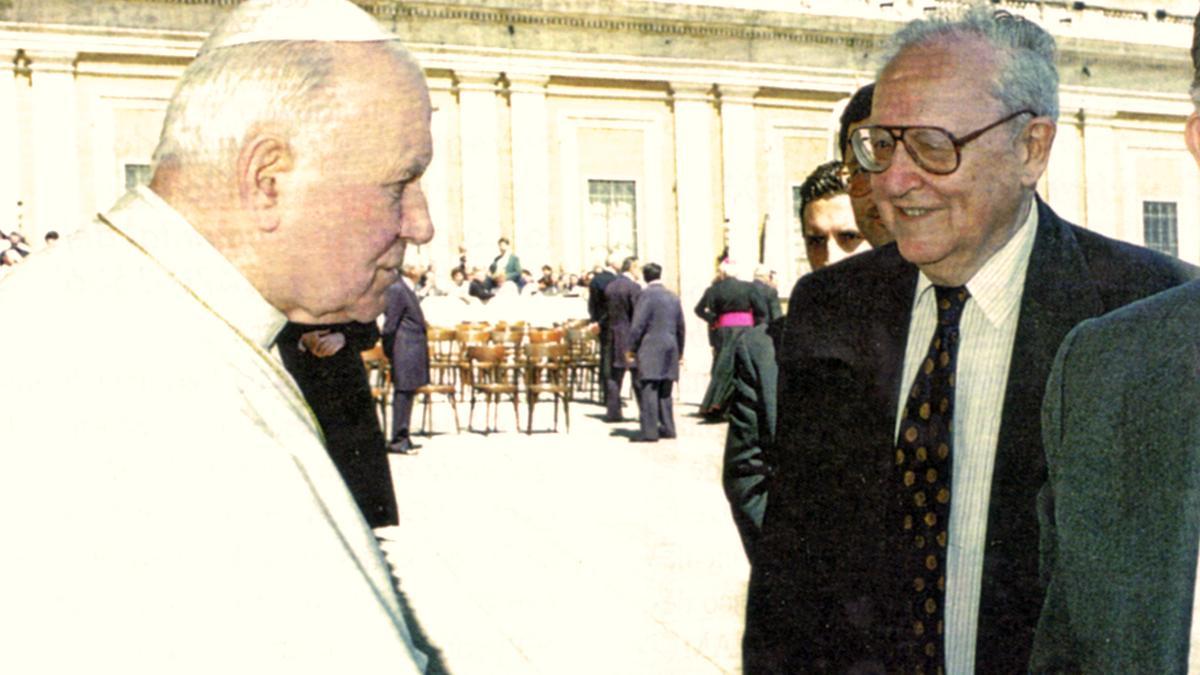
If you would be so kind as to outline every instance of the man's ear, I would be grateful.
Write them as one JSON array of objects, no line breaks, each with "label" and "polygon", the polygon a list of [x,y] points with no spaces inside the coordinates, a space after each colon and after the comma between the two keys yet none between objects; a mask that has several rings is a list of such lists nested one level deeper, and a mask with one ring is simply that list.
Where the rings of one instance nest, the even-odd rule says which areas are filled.
[{"label": "man's ear", "polygon": [[243,209],[256,212],[260,217],[260,228],[269,231],[279,226],[280,179],[294,167],[294,159],[292,147],[279,136],[267,134],[254,134],[242,145],[237,164],[237,178],[240,201]]},{"label": "man's ear", "polygon": [[1194,158],[1198,165],[1200,165],[1200,114],[1194,111],[1188,118],[1185,125],[1185,139],[1188,149]]},{"label": "man's ear", "polygon": [[1027,187],[1035,186],[1047,167],[1053,143],[1057,129],[1056,123],[1048,117],[1040,116],[1032,119],[1022,132],[1018,140],[1020,147],[1023,167],[1021,173],[1021,183]]}]

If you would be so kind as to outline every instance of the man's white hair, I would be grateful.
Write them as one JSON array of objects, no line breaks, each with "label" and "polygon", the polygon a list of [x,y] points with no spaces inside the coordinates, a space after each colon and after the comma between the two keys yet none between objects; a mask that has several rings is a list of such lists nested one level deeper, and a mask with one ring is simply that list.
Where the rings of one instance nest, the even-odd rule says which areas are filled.
[{"label": "man's white hair", "polygon": [[331,117],[337,53],[349,44],[389,45],[403,60],[416,64],[392,34],[384,30],[369,14],[347,0],[245,0],[212,32],[182,77],[168,107],[159,144],[153,155],[153,171],[167,163],[199,165],[218,173],[232,171],[240,146],[258,126],[269,125],[272,130],[287,135],[288,142],[303,142],[304,132],[321,128],[321,122]]},{"label": "man's white hair", "polygon": [[1046,31],[1032,22],[1003,10],[995,11],[985,4],[976,4],[967,7],[940,10],[927,17],[912,21],[894,33],[882,55],[879,74],[905,49],[946,40],[978,38],[990,44],[999,60],[992,93],[1011,114],[1027,108],[1037,115],[1057,119],[1059,112],[1058,87],[1059,79],[1055,63],[1056,47],[1054,38]]},{"label": "man's white hair", "polygon": [[298,130],[309,128],[329,114],[334,66],[333,48],[329,42],[257,42],[214,50],[203,54],[186,69],[168,108],[159,144],[153,155],[154,170],[166,162],[188,165],[198,164],[223,170],[232,170],[234,159],[246,137],[257,125],[270,124],[294,136]]}]

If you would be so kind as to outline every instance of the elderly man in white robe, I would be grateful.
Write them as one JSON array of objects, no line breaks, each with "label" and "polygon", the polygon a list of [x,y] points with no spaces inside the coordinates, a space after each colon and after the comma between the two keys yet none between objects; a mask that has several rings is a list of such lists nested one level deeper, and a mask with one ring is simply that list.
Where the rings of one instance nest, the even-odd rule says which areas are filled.
[{"label": "elderly man in white robe", "polygon": [[271,347],[286,319],[307,323],[375,320],[409,243],[426,243],[433,234],[419,180],[431,156],[429,97],[420,67],[372,17],[345,0],[248,0],[210,37],[186,71],[168,110],[150,186],[133,190],[90,226],[7,276],[0,285],[0,314],[38,318],[3,336],[3,350],[14,358],[0,390],[6,440],[0,450],[0,636],[0,673],[250,673],[421,672],[427,659],[414,645],[379,547],[322,445],[321,429]]}]

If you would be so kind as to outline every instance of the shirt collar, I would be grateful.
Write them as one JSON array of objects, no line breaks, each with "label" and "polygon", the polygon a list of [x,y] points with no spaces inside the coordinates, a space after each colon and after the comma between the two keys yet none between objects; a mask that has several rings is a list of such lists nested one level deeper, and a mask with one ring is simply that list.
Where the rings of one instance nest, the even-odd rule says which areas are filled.
[{"label": "shirt collar", "polygon": [[245,337],[263,349],[268,351],[287,318],[266,300],[250,282],[180,214],[147,186],[139,186],[122,197],[106,216],[107,222],[118,232],[143,251],[198,300]]},{"label": "shirt collar", "polygon": [[[974,302],[992,326],[999,326],[1018,308],[1023,291],[1024,281],[1035,238],[1038,222],[1037,205],[1036,200],[1032,200],[1025,220],[1005,245],[988,259],[970,280],[965,284]],[[923,272],[918,275],[917,300],[922,302],[927,292],[931,292],[933,283]]]}]

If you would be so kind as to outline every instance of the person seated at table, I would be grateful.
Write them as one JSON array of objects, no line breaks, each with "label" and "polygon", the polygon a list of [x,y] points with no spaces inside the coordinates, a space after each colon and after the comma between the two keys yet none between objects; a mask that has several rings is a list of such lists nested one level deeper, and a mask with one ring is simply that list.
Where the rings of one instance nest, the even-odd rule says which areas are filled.
[{"label": "person seated at table", "polygon": [[468,287],[468,295],[476,298],[483,302],[489,301],[494,295],[493,291],[490,287],[489,281],[484,268],[476,267],[471,270],[471,280]]},{"label": "person seated at table", "polygon": [[560,292],[559,283],[553,269],[550,265],[543,265],[541,269],[542,275],[537,282],[537,287],[542,294],[549,295],[557,294]]},{"label": "person seated at table", "polygon": [[466,301],[470,298],[470,285],[467,281],[466,275],[464,271],[457,266],[450,271],[450,284],[446,291],[447,295]]},{"label": "person seated at table", "polygon": [[518,297],[521,293],[517,282],[508,279],[505,272],[502,270],[493,274],[491,278],[492,290],[492,298],[494,299]]},{"label": "person seated at table", "polygon": [[534,279],[531,271],[527,269],[523,269],[520,277],[521,281],[518,285],[521,296],[530,296],[540,294],[541,290],[538,284],[534,283]]}]

